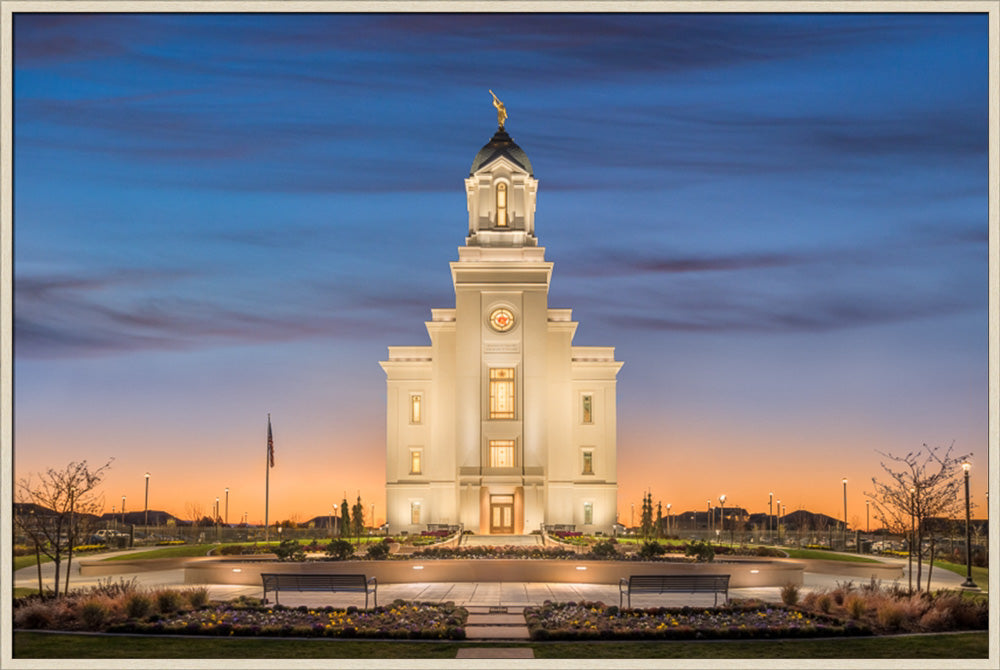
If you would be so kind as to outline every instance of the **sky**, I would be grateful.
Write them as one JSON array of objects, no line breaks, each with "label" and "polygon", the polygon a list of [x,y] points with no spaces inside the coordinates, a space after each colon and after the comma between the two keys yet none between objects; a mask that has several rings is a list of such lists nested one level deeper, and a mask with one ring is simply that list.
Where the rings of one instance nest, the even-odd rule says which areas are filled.
[{"label": "sky", "polygon": [[988,28],[985,14],[26,14],[15,15],[13,32],[14,472],[16,479],[83,458],[95,466],[114,458],[102,488],[107,508],[143,509],[144,473],[150,472],[149,506],[185,518],[207,512],[229,487],[229,521],[263,520],[267,416],[271,413],[276,465],[270,472],[270,519],[306,520],[360,494],[379,522],[385,517],[385,377],[378,365],[391,345],[426,345],[430,309],[455,305],[448,265],[464,242],[468,220],[463,182],[473,158],[497,128],[490,88],[508,108],[507,131],[529,156],[539,183],[535,232],[554,268],[548,305],[574,309],[577,345],[613,346],[624,366],[618,376],[618,510],[625,524],[646,490],[675,513],[718,503],[766,512],[770,492],[786,506],[843,517],[843,477],[847,477],[850,525],[864,527],[865,497],[886,458],[929,445],[971,455],[974,514],[985,515],[988,451]]}]

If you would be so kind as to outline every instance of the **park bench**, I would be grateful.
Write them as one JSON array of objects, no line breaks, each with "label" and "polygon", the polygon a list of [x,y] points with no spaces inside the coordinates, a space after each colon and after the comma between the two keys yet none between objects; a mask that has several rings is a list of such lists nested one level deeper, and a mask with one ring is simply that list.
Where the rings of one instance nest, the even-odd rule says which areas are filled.
[{"label": "park bench", "polygon": [[670,593],[713,593],[716,606],[718,593],[724,593],[728,603],[728,593],[730,574],[679,575],[632,575],[627,579],[623,577],[620,581],[620,608],[624,597],[627,593],[629,609],[631,606],[631,594],[653,593],[657,594]]},{"label": "park bench", "polygon": [[365,592],[365,608],[368,608],[368,593],[372,593],[374,606],[377,606],[377,581],[375,577],[367,578],[362,574],[312,574],[290,573],[262,573],[263,591],[264,602],[267,603],[267,591],[273,591],[275,596],[275,603],[278,604],[278,591],[320,591]]}]

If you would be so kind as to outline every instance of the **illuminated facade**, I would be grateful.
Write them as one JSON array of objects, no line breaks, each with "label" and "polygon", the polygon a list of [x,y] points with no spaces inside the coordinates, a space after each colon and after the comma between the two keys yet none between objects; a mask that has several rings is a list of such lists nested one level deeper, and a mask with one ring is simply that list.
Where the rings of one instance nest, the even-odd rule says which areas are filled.
[{"label": "illuminated facade", "polygon": [[387,516],[390,533],[419,532],[431,524],[459,524],[479,534],[528,533],[543,524],[572,524],[584,532],[609,531],[616,520],[616,375],[622,364],[614,359],[614,347],[581,347],[571,345],[576,326],[569,309],[549,309],[547,299],[553,264],[546,261],[533,230],[537,182],[527,155],[513,142],[502,126],[475,158],[466,185],[469,216],[468,236],[451,266],[456,307],[434,310],[427,325],[431,346],[392,346],[381,365],[387,376]]}]

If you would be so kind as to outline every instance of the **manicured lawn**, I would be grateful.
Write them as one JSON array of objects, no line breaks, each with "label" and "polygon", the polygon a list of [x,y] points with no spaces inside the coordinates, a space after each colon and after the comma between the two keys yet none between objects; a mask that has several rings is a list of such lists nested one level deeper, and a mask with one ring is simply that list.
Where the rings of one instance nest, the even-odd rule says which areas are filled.
[{"label": "manicured lawn", "polygon": [[[988,591],[989,579],[989,572],[987,568],[972,566],[972,576],[973,580],[984,592]],[[965,577],[967,574],[967,567],[963,564],[959,564],[943,561],[935,560],[934,563],[935,568],[941,568],[947,570]]]},{"label": "manicured lawn", "polygon": [[124,554],[104,559],[106,561],[111,561],[145,559],[181,557],[199,557],[208,555],[208,550],[222,545],[216,544],[186,544],[153,548],[147,551]]},{"label": "manicured lawn", "polygon": [[97,636],[14,632],[13,637],[13,658],[455,658],[459,648],[485,646],[532,647],[537,658],[925,658],[988,658],[988,636],[987,632],[929,635],[821,640],[685,642],[627,642],[503,643],[495,645],[451,642],[387,642],[319,639],[214,639],[171,637]]},{"label": "manicured lawn", "polygon": [[17,598],[24,597],[35,594],[39,592],[37,588],[14,587],[12,590],[12,597]]},{"label": "manicured lawn", "polygon": [[[36,555],[27,555],[25,556],[15,556],[12,560],[12,571],[16,571],[23,568],[36,565]],[[42,564],[52,561],[49,557],[42,555],[40,559]]]},{"label": "manicured lawn", "polygon": [[821,550],[788,548],[782,547],[777,548],[788,554],[790,558],[833,560],[851,562],[874,563],[880,563],[875,559],[853,554]]}]

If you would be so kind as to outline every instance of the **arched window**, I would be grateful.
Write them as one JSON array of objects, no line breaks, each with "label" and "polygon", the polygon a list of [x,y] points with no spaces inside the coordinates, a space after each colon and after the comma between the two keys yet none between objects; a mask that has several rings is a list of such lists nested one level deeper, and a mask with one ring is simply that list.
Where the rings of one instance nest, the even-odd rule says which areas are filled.
[{"label": "arched window", "polygon": [[496,210],[496,227],[507,227],[508,223],[507,216],[507,185],[502,182],[497,185],[496,201],[497,205]]}]

